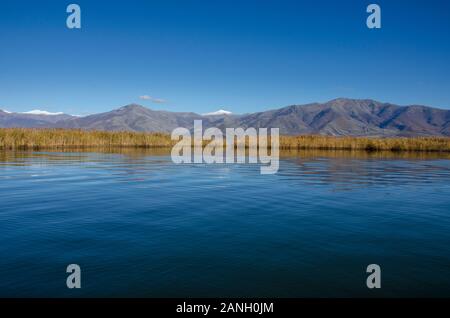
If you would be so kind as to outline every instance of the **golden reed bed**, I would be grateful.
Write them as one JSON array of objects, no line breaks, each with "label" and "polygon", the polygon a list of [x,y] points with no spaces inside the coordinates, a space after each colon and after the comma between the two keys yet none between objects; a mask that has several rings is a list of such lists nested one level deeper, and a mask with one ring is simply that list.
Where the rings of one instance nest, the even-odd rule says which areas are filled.
[{"label": "golden reed bed", "polygon": [[[106,147],[141,147],[150,148],[171,147],[177,142],[172,141],[169,134],[159,133],[93,131],[70,129],[38,129],[16,128],[1,128],[0,133],[0,149],[30,149],[63,148]],[[378,151],[401,151],[450,152],[450,138],[442,137],[389,138],[342,137],[318,136],[306,136],[280,136],[280,149],[311,149],[334,150],[355,150]]]}]

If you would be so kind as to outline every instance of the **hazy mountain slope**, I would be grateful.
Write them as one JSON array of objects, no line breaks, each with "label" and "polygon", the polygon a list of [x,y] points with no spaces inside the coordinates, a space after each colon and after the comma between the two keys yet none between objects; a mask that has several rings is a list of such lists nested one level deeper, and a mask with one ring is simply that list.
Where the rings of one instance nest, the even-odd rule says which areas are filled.
[{"label": "hazy mountain slope", "polygon": [[163,111],[155,111],[136,104],[131,104],[109,112],[97,114],[75,119],[59,122],[56,126],[64,128],[78,128],[104,130],[123,130],[136,131],[159,132],[170,132],[177,127],[192,127],[194,119],[200,119],[203,117],[194,113],[179,113]]},{"label": "hazy mountain slope", "polygon": [[295,105],[269,111],[222,119],[214,122],[219,128],[228,127],[279,127],[281,134],[317,134],[341,136],[345,135],[354,136],[385,136],[438,135],[449,135],[449,125],[450,111],[421,106],[408,106],[404,107],[386,103],[382,103],[371,100],[364,100],[346,99],[340,98],[321,104]]},{"label": "hazy mountain slope", "polygon": [[49,127],[56,123],[61,121],[76,118],[73,116],[64,114],[56,115],[38,115],[34,114],[14,113],[5,112],[0,109],[0,127],[6,127],[4,128],[13,127],[38,128],[43,127]]},{"label": "hazy mountain slope", "polygon": [[394,113],[392,117],[388,119],[381,124],[381,128],[388,128],[400,130],[405,135],[434,135],[445,134],[445,126],[448,121],[449,111],[448,111],[421,106],[410,106],[408,107],[400,108]]},{"label": "hazy mountain slope", "polygon": [[[279,127],[281,134],[315,134],[338,135],[381,135],[394,134],[395,132],[388,129],[383,129],[378,126],[383,120],[374,114],[379,110],[379,105],[370,101],[361,101],[357,103],[353,101],[337,100],[322,104],[317,103],[304,105],[294,105],[275,110],[257,113],[244,115],[224,123],[225,126],[262,127]],[[220,123],[215,123],[221,126]]]}]

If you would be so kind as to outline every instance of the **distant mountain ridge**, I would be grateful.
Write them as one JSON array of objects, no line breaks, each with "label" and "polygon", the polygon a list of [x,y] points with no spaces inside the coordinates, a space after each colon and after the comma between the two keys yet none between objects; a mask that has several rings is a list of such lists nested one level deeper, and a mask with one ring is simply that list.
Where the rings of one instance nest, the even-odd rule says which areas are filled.
[{"label": "distant mountain ridge", "polygon": [[99,130],[117,130],[159,132],[170,132],[177,127],[192,129],[194,120],[202,119],[204,128],[212,127],[225,128],[247,127],[263,128],[279,128],[281,134],[293,135],[308,134],[316,134],[338,136],[376,136],[381,137],[404,136],[450,136],[450,110],[441,109],[417,105],[403,106],[366,99],[358,99],[338,98],[325,103],[314,103],[303,105],[294,105],[262,112],[239,115],[229,114],[228,112],[212,113],[202,115],[190,112],[175,112],[152,110],[138,104],[131,104],[112,111],[83,117],[78,117],[67,115],[53,115],[53,116],[11,113],[0,111],[0,127],[37,127],[94,129]]},{"label": "distant mountain ridge", "polygon": [[178,127],[192,127],[194,119],[203,119],[203,116],[193,113],[189,113],[161,111],[152,110],[143,106],[136,104],[130,104],[109,112],[101,113],[58,122],[56,126],[62,128],[78,128],[85,129],[108,130],[142,131],[153,132],[169,132]]},{"label": "distant mountain ridge", "polygon": [[294,135],[301,134],[316,134],[338,136],[450,136],[450,110],[446,110],[417,105],[409,106],[400,106],[388,103],[383,103],[372,100],[363,100],[340,98],[324,103],[315,103],[304,105],[293,105],[278,109],[235,117],[224,118],[223,123],[217,122],[219,128],[239,126],[244,127],[279,127],[282,134]]},{"label": "distant mountain ridge", "polygon": [[62,121],[77,118],[74,116],[61,113],[51,113],[44,111],[36,111],[38,110],[22,113],[18,113],[0,110],[0,127],[5,128],[21,127],[28,128],[40,128],[53,127],[57,123]]}]

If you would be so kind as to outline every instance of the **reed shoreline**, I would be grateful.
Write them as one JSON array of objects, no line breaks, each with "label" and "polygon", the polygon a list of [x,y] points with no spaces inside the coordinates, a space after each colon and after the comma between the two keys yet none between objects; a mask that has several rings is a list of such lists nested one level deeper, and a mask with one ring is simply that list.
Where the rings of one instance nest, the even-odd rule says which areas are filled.
[{"label": "reed shoreline", "polygon": [[[171,140],[170,134],[162,133],[152,133],[121,131],[106,131],[71,129],[46,129],[24,128],[0,128],[0,149],[9,150],[34,149],[69,149],[73,148],[84,149],[102,147],[145,148],[165,148],[174,146],[177,141]],[[342,137],[311,135],[302,135],[300,136],[280,136],[279,149],[284,150],[305,150],[309,149],[324,150],[348,150],[410,152],[450,152],[450,137],[386,137],[382,138],[368,137]]]}]

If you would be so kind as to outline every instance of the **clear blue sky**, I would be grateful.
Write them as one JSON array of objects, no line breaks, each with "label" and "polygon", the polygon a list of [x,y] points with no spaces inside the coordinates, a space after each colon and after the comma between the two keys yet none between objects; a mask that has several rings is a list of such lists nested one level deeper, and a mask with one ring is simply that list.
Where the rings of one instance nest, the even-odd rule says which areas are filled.
[{"label": "clear blue sky", "polygon": [[[450,1],[446,0],[372,0],[368,1],[350,0],[311,1],[225,0],[96,1],[2,0],[0,4],[0,107],[13,111],[24,111],[36,108],[78,114],[102,112],[133,102],[155,109],[206,112],[223,108],[237,113],[250,112],[317,101],[322,102],[338,97],[369,98],[401,104],[422,104],[450,109]],[[366,6],[376,2],[382,7],[382,30],[369,30],[366,26]],[[71,3],[80,4],[82,11],[82,30],[66,29],[66,6]],[[143,94],[166,100],[163,104],[138,99]]]}]

